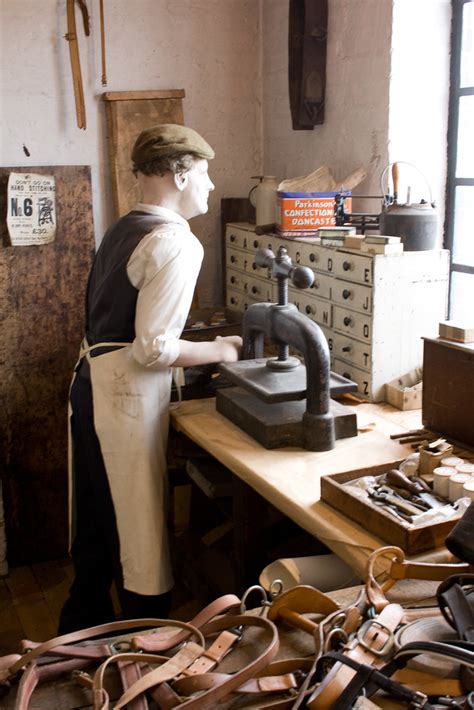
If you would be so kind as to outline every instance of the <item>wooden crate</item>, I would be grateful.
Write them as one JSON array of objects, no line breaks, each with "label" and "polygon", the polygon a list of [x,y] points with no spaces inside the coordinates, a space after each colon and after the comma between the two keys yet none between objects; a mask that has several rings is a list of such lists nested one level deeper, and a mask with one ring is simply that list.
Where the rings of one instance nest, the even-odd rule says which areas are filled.
[{"label": "wooden crate", "polygon": [[377,476],[397,467],[402,461],[398,460],[384,465],[324,476],[321,479],[321,499],[364,527],[364,529],[392,545],[398,546],[408,554],[420,553],[443,545],[447,535],[461,516],[455,516],[450,520],[415,528],[404,522],[396,520],[392,515],[370,501],[365,501],[351,491],[351,487],[343,485],[364,476]]}]

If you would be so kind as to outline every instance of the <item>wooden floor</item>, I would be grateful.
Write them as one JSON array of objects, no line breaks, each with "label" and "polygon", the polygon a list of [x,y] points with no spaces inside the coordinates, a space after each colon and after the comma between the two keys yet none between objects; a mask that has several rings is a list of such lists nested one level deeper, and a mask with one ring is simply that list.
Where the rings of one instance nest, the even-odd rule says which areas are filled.
[{"label": "wooden floor", "polygon": [[[19,642],[24,638],[36,641],[44,641],[57,635],[58,620],[63,603],[67,597],[69,588],[73,578],[73,570],[70,559],[35,564],[30,566],[12,568],[6,577],[0,579],[0,656],[20,651]],[[190,593],[178,583],[173,590],[171,618],[188,621],[195,615],[202,605],[191,597]],[[115,598],[116,611],[119,611],[118,603]]]}]

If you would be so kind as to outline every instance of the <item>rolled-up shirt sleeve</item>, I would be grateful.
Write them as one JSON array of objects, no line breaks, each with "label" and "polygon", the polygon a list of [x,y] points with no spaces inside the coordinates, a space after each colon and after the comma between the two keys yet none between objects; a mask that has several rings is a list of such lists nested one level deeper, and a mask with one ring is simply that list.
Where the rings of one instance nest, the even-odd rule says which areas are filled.
[{"label": "rolled-up shirt sleeve", "polygon": [[132,344],[132,352],[134,357],[141,365],[155,369],[170,368],[180,354],[179,341],[192,301],[196,282],[201,266],[203,255],[202,245],[188,229],[178,225],[170,225],[165,227],[159,227],[143,239],[131,255],[127,265],[127,274],[132,284],[138,291],[135,320],[135,338]]}]

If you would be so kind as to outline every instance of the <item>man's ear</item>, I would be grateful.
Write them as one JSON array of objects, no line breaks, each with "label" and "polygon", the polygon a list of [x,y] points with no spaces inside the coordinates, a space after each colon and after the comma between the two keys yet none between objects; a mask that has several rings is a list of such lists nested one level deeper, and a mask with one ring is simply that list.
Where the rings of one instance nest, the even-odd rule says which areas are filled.
[{"label": "man's ear", "polygon": [[174,181],[177,188],[181,191],[183,191],[186,186],[188,182],[188,173],[186,172],[182,172],[174,174]]}]

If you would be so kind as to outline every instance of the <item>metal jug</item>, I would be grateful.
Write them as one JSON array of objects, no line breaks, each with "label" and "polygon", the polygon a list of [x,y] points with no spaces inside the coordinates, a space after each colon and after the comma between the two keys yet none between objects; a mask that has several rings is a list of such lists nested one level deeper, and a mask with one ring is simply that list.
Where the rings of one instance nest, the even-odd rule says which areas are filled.
[{"label": "metal jug", "polygon": [[438,214],[431,193],[431,188],[425,178],[430,194],[429,202],[423,199],[418,203],[411,203],[407,194],[407,202],[402,204],[398,203],[399,163],[394,163],[385,168],[381,177],[382,194],[386,194],[383,188],[383,180],[387,170],[392,167],[393,196],[386,195],[382,211],[379,218],[380,234],[400,237],[406,251],[420,251],[434,249],[436,244],[437,234]]}]

